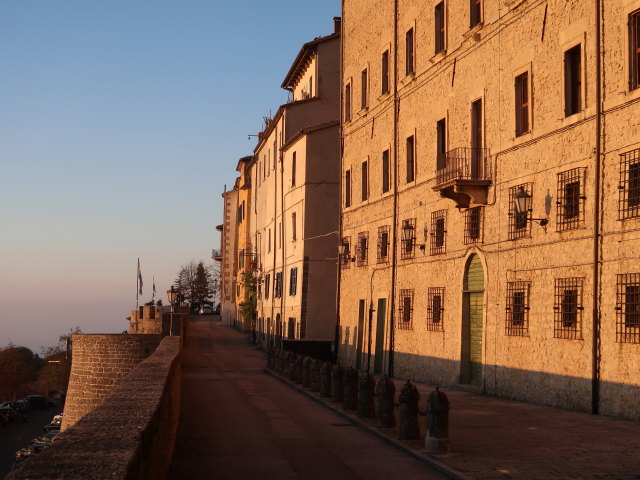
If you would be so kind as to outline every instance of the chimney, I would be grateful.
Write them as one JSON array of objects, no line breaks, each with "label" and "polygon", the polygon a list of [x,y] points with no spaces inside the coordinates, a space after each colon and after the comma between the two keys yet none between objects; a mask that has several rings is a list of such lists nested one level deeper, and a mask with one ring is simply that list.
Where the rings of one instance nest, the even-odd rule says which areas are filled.
[{"label": "chimney", "polygon": [[341,17],[335,17],[333,18],[334,24],[334,34],[341,33]]}]

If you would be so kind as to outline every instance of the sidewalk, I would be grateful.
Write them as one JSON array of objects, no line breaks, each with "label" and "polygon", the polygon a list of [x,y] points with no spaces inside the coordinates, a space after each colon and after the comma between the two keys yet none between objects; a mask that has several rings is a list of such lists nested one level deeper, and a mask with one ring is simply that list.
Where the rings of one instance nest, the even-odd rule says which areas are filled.
[{"label": "sidewalk", "polygon": [[[345,412],[341,405],[288,380],[275,371],[267,369],[270,374],[337,412],[440,470],[455,479],[585,479],[640,479],[640,424],[599,416],[507,400],[459,390],[439,389],[447,394],[451,405],[450,420],[451,453],[440,455],[428,455],[424,450],[425,416],[420,419],[421,439],[413,441],[397,441],[397,428],[381,429],[375,427],[375,419],[361,419],[353,412]],[[427,396],[435,387],[417,384],[420,395],[420,409],[424,410]],[[404,382],[395,381],[396,395]],[[396,407],[396,423],[399,418]]]}]

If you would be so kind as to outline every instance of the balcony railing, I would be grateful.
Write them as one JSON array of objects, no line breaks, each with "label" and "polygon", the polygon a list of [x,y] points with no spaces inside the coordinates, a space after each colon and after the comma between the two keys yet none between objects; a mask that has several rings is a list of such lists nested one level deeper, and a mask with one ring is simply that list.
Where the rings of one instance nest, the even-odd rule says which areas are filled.
[{"label": "balcony railing", "polygon": [[436,177],[436,184],[441,185],[455,180],[472,181],[491,181],[491,176],[490,153],[489,149],[477,148],[460,147],[447,152],[438,159],[438,165]]},{"label": "balcony railing", "polygon": [[222,255],[220,251],[215,249],[212,249],[212,251],[211,258],[215,260],[221,261],[222,259]]}]

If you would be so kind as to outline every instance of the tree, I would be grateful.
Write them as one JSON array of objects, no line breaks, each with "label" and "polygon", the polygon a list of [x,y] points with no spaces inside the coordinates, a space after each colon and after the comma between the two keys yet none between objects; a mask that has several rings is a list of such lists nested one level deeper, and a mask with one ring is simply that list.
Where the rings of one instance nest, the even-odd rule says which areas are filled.
[{"label": "tree", "polygon": [[73,335],[83,333],[79,327],[70,328],[68,333],[59,336],[58,344],[52,347],[42,348],[43,363],[42,367],[38,373],[38,384],[42,390],[48,391],[53,390],[66,391],[67,389],[71,367],[71,360],[72,344],[71,340]]},{"label": "tree", "polygon": [[42,361],[39,356],[26,347],[9,344],[0,351],[0,398],[9,399],[16,399],[18,395],[25,389],[26,385],[36,380],[36,373]]},{"label": "tree", "polygon": [[203,261],[196,263],[192,261],[187,264],[182,266],[174,283],[175,288],[184,301],[192,305],[198,303],[202,303],[210,300],[213,294],[212,283],[212,267],[204,265]]},{"label": "tree", "polygon": [[253,329],[257,315],[257,281],[252,272],[247,271],[242,274],[245,294],[245,300],[239,304],[241,313],[243,317],[246,326]]}]

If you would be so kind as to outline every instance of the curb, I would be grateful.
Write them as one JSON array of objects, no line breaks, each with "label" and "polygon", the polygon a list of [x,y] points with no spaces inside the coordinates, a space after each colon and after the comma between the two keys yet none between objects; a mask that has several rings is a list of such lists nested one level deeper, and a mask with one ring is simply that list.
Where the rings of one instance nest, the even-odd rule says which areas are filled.
[{"label": "curb", "polygon": [[268,368],[264,368],[263,372],[302,394],[331,410],[343,418],[355,425],[364,429],[393,446],[399,449],[435,470],[454,480],[475,480],[474,478],[442,462],[427,454],[412,449],[403,444],[399,441],[362,422],[355,416],[349,414],[326,401],[321,397],[312,392],[308,391]]}]

